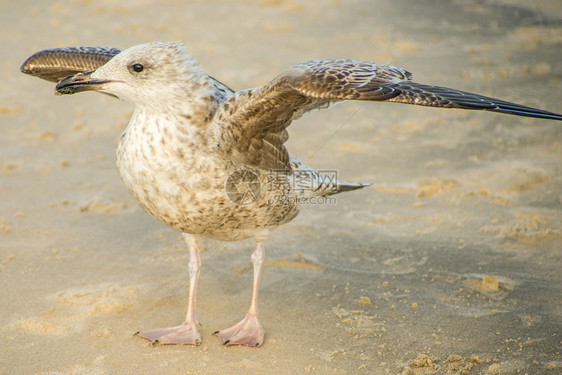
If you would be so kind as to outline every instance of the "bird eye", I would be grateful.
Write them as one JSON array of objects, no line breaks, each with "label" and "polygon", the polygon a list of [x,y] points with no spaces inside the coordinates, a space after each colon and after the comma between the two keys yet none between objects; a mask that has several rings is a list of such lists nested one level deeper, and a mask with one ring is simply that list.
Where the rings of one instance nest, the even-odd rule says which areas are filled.
[{"label": "bird eye", "polygon": [[135,72],[139,73],[143,71],[144,70],[144,66],[141,64],[137,63],[133,65],[132,66],[132,70]]}]

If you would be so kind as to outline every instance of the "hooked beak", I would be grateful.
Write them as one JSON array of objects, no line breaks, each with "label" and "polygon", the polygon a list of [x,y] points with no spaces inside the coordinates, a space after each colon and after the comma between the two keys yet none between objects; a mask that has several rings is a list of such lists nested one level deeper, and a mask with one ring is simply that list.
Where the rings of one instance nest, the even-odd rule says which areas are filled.
[{"label": "hooked beak", "polygon": [[78,73],[74,75],[69,76],[63,79],[56,85],[55,90],[56,95],[65,95],[72,94],[85,91],[97,91],[101,90],[104,83],[110,82],[109,80],[97,79],[90,76],[96,71],[94,70],[82,73]]}]

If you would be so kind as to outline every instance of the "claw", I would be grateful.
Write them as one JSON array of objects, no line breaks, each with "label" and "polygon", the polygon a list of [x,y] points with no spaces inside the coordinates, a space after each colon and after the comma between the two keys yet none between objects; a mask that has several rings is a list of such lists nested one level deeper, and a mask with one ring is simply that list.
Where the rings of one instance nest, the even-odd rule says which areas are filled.
[{"label": "claw", "polygon": [[195,323],[185,323],[177,326],[160,329],[155,329],[138,333],[139,336],[150,341],[152,345],[167,344],[199,345],[201,342],[201,336],[198,331]]},{"label": "claw", "polygon": [[248,313],[244,319],[235,325],[227,329],[216,332],[214,333],[223,341],[223,345],[239,345],[255,347],[260,346],[263,342],[265,334],[258,317],[256,314]]}]

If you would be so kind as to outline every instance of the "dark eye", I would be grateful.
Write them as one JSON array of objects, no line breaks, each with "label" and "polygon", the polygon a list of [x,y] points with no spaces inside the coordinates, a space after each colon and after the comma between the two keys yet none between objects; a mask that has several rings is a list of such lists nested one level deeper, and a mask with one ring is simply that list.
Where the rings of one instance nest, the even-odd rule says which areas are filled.
[{"label": "dark eye", "polygon": [[135,72],[139,73],[143,71],[144,70],[144,66],[141,64],[137,63],[133,65],[132,66],[132,70]]}]

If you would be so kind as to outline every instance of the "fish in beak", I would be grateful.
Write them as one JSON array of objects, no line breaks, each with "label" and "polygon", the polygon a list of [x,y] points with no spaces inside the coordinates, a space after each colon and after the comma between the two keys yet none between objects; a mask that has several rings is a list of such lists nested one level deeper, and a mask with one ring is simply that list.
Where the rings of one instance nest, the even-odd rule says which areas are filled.
[{"label": "fish in beak", "polygon": [[74,74],[63,79],[56,85],[55,90],[56,95],[67,95],[85,91],[100,91],[105,83],[109,82],[109,80],[99,79],[93,78],[92,74],[96,71],[94,70],[87,72]]}]

